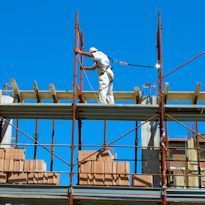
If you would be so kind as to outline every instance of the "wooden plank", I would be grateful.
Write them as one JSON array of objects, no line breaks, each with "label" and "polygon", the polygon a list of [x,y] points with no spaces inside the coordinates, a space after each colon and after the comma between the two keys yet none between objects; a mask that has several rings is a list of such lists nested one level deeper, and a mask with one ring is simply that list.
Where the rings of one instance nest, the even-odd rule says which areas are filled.
[{"label": "wooden plank", "polygon": [[78,85],[76,85],[77,95],[79,99],[80,104],[81,103],[85,103],[85,101],[83,95],[83,94],[80,89]]},{"label": "wooden plank", "polygon": [[[183,91],[169,91],[168,94],[167,101],[187,101],[192,102],[193,98],[193,96],[195,93],[196,92],[185,91],[187,92]],[[198,101],[205,102],[205,92],[200,92],[198,96]]]},{"label": "wooden plank", "polygon": [[17,98],[19,103],[22,103],[23,101],[23,99],[19,90],[16,80],[13,78],[10,80],[11,85],[13,89],[14,95],[15,93],[15,98]]},{"label": "wooden plank", "polygon": [[201,83],[197,83],[195,91],[192,102],[193,104],[197,104],[197,102],[200,90],[201,86]]},{"label": "wooden plank", "polygon": [[[188,102],[192,102],[195,91],[168,91],[167,94],[167,102],[172,101]],[[116,101],[135,101],[136,93],[133,91],[115,91],[113,92],[115,100]],[[56,90],[56,95],[59,101],[60,100],[72,100],[73,92],[74,91],[68,90],[69,91],[63,90]],[[20,95],[23,101],[24,100],[36,100],[36,95],[34,91],[30,90],[19,90]],[[85,101],[92,100],[96,100],[96,95],[98,95],[98,91],[92,92],[94,91],[83,91],[82,93]],[[39,95],[42,101],[43,100],[52,100],[53,98],[49,90],[39,90]],[[199,92],[198,97],[198,102],[205,102],[205,92]],[[14,95],[16,91],[12,90],[14,91],[7,91],[10,92],[14,92]]]},{"label": "wooden plank", "polygon": [[153,176],[150,174],[143,175],[139,174],[136,174],[132,176],[132,186],[139,187],[145,187],[145,188],[149,187],[153,187]]},{"label": "wooden plank", "polygon": [[166,105],[167,101],[168,91],[169,87],[169,83],[166,82],[165,84],[164,93],[164,102]]},{"label": "wooden plank", "polygon": [[[135,93],[132,91],[115,91],[113,92],[115,100],[117,100],[128,101],[126,100],[133,101],[135,98]],[[64,90],[56,90],[56,95],[59,101],[60,100],[72,100],[73,96],[73,91],[69,90],[68,91]],[[23,100],[36,100],[36,95],[34,91],[30,90],[20,90],[19,92]],[[85,101],[92,100],[96,100],[96,94],[98,97],[98,91],[83,91],[82,93]],[[52,100],[53,98],[49,90],[39,90],[39,96],[41,99],[42,100]]]},{"label": "wooden plank", "polygon": [[137,85],[134,89],[134,95],[135,99],[133,99],[138,105],[141,101],[141,92],[138,86]]},{"label": "wooden plank", "polygon": [[34,81],[34,91],[36,96],[37,102],[37,103],[41,103],[41,99],[39,93],[39,89],[36,81]]},{"label": "wooden plank", "polygon": [[54,103],[58,103],[58,97],[57,97],[55,88],[54,84],[50,83],[49,86],[50,92],[53,99]]}]

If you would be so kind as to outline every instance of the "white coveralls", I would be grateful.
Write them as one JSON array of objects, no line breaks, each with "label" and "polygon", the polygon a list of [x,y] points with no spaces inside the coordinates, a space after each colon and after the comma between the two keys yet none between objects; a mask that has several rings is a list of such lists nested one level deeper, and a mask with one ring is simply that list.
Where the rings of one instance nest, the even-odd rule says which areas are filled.
[{"label": "white coveralls", "polygon": [[113,84],[114,76],[113,72],[111,69],[110,63],[108,57],[104,53],[100,51],[97,51],[92,53],[93,57],[93,59],[95,62],[94,68],[95,66],[96,68],[98,73],[99,79],[99,103],[104,104],[114,104],[113,88]]}]

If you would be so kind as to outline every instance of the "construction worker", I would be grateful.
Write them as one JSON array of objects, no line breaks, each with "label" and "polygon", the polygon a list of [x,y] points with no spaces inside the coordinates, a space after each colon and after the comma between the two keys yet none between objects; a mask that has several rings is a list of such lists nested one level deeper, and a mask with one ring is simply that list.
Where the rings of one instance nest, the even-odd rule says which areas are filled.
[{"label": "construction worker", "polygon": [[102,104],[114,104],[113,87],[113,83],[114,75],[112,70],[111,69],[110,63],[108,58],[107,55],[102,52],[97,50],[95,47],[91,47],[89,50],[89,52],[84,52],[77,48],[74,49],[75,53],[89,57],[93,59],[95,63],[94,64],[92,67],[85,67],[82,69],[87,70],[93,70],[97,69],[99,81],[99,102]]}]

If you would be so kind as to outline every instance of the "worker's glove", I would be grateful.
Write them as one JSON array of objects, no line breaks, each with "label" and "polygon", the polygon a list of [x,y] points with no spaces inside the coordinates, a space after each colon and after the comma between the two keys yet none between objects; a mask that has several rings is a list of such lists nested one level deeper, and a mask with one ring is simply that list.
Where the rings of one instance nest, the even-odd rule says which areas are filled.
[{"label": "worker's glove", "polygon": [[161,67],[159,63],[157,63],[156,62],[155,67],[157,70]]}]

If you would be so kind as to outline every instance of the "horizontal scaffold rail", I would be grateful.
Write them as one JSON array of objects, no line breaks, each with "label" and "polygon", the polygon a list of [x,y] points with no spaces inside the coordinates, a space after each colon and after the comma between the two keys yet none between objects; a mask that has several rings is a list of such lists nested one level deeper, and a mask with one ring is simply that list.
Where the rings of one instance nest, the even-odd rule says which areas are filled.
[{"label": "horizontal scaffold rail", "polygon": [[[128,104],[117,104],[113,105],[93,104],[80,104],[80,103],[76,105],[76,119],[89,120],[116,120],[139,121],[144,121],[159,113],[159,105]],[[29,103],[25,104],[19,103],[14,103],[12,104],[0,104],[0,116],[4,118],[11,119],[51,119],[72,120],[72,104],[54,103]],[[179,121],[205,121],[205,105],[165,105],[165,114],[167,114]],[[165,119],[172,122],[172,119],[165,115]]]},{"label": "horizontal scaffold rail", "polygon": [[[160,203],[161,198],[161,190],[156,188],[144,189],[124,187],[82,187],[78,186],[73,188],[73,197],[75,204],[87,205],[88,204],[103,204],[107,205],[114,204],[119,204],[123,205],[130,204],[136,205],[147,204],[156,205]],[[25,185],[0,185],[0,201],[3,203],[16,203],[36,205],[43,205],[47,204],[52,205],[56,204],[61,205],[68,205],[68,187],[61,186],[57,187],[55,186]],[[171,189],[167,189],[167,201],[172,204],[185,203],[205,203],[205,190],[197,189],[177,189],[173,188]]]}]

